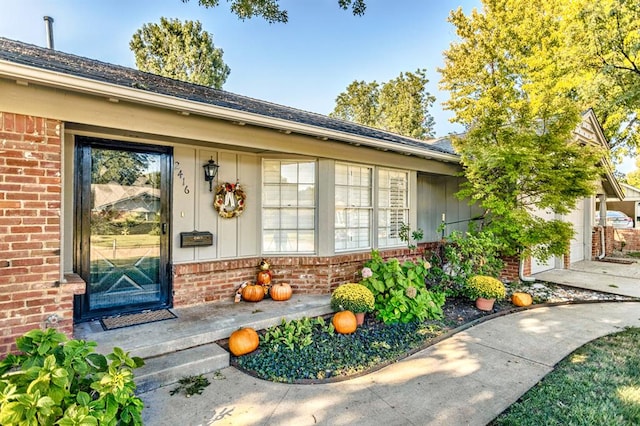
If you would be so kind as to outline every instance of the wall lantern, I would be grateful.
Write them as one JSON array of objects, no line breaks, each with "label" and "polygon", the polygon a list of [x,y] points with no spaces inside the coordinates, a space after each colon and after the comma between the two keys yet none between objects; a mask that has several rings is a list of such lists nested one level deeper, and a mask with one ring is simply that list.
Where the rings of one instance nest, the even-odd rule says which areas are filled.
[{"label": "wall lantern", "polygon": [[205,182],[209,182],[209,187],[211,193],[212,191],[212,184],[217,174],[219,166],[211,157],[207,164],[203,165]]}]

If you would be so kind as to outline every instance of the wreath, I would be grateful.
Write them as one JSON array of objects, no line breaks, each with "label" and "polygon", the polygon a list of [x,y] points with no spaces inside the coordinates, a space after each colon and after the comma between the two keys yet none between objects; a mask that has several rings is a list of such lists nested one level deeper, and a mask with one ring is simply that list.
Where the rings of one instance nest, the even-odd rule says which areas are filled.
[{"label": "wreath", "polygon": [[214,201],[214,206],[222,218],[231,218],[239,216],[244,210],[246,196],[239,183],[234,184],[226,182],[217,186]]}]

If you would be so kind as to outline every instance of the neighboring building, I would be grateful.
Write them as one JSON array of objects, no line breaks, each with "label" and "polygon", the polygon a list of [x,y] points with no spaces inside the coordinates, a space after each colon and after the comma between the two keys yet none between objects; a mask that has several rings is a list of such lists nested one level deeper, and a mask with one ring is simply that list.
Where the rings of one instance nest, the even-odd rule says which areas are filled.
[{"label": "neighboring building", "polygon": [[[451,224],[446,231],[463,230],[480,211],[455,197],[461,181],[459,158],[446,140],[425,142],[320,115],[6,39],[0,38],[0,334],[0,347],[8,351],[15,338],[31,328],[53,326],[70,334],[74,323],[103,316],[164,307],[181,307],[231,299],[242,282],[254,279],[261,257],[269,258],[276,280],[288,280],[296,292],[327,294],[339,284],[353,280],[372,249],[380,249],[384,256],[415,257],[398,235],[402,224],[424,229],[423,245],[440,240],[439,224],[444,220]],[[211,193],[202,169],[213,159],[220,166]],[[585,235],[575,259],[588,257]],[[585,232],[590,224],[581,209]]]},{"label": "neighboring building", "polygon": [[615,210],[623,212],[634,220],[634,228],[640,228],[640,188],[635,187],[624,183],[620,183],[625,195],[622,201],[615,197],[608,197],[606,201],[606,210]]}]

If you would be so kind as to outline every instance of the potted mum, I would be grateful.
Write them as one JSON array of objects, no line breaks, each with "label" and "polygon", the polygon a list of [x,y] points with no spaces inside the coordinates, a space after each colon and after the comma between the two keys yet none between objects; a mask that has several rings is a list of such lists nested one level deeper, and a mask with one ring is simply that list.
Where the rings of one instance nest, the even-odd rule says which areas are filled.
[{"label": "potted mum", "polygon": [[336,311],[347,310],[352,312],[357,315],[358,325],[362,324],[364,320],[364,314],[368,312],[372,312],[374,308],[374,298],[373,294],[368,288],[361,284],[355,283],[347,283],[340,286],[333,291],[331,298],[331,308]]},{"label": "potted mum", "polygon": [[496,278],[488,276],[477,275],[470,278],[465,285],[465,292],[469,298],[476,301],[476,307],[481,310],[486,311],[492,311],[495,299],[504,299],[506,296],[506,290],[504,284]]}]

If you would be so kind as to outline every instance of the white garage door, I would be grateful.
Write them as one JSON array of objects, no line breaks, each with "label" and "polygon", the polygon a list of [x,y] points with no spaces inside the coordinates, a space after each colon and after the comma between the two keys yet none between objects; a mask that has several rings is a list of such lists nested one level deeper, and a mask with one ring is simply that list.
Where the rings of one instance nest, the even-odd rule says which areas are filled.
[{"label": "white garage door", "polygon": [[585,212],[584,214],[585,202],[581,200],[577,205],[576,209],[567,216],[566,220],[573,224],[574,230],[575,233],[570,245],[570,262],[572,263],[584,260],[585,258],[585,224],[584,220]]},{"label": "white garage door", "polygon": [[[534,274],[545,271],[549,270],[554,269],[555,262],[555,258],[551,256],[546,262],[542,262],[535,258],[532,258],[531,265],[531,273]],[[554,218],[554,214],[552,212],[542,211],[536,211],[535,215],[542,218],[546,220],[550,220]]]}]

